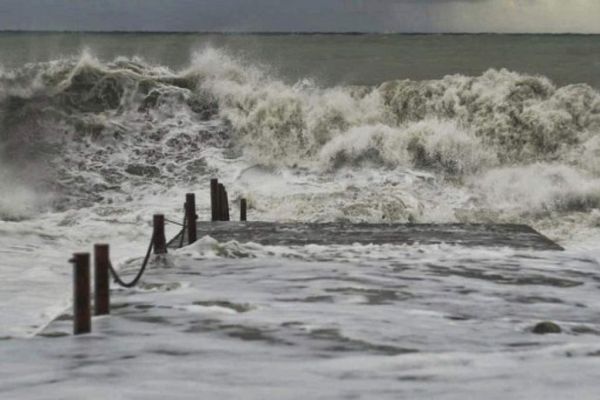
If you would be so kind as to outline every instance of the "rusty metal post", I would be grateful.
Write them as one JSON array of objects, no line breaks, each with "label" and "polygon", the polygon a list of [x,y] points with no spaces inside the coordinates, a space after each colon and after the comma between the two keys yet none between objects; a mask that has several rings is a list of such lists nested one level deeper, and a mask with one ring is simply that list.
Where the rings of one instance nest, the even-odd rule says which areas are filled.
[{"label": "rusty metal post", "polygon": [[167,254],[167,249],[165,233],[165,218],[163,214],[158,214],[153,216],[153,242],[154,254]]},{"label": "rusty metal post", "polygon": [[73,288],[73,331],[75,335],[83,334],[91,332],[90,287],[90,253],[75,253],[71,261],[73,264]]},{"label": "rusty metal post", "polygon": [[212,220],[213,222],[218,220],[218,189],[219,191],[218,184],[218,179],[211,179],[210,191],[211,199],[211,206]]},{"label": "rusty metal post", "polygon": [[247,221],[247,200],[245,199],[241,199],[240,204],[240,221]]},{"label": "rusty metal post", "polygon": [[94,247],[94,288],[94,316],[105,315],[110,314],[110,299],[109,266],[110,261],[109,252],[109,245],[105,244],[96,244]]},{"label": "rusty metal post", "polygon": [[197,218],[196,209],[195,194],[189,192],[186,196],[186,216],[187,226],[188,240],[188,244],[194,243],[197,239]]}]

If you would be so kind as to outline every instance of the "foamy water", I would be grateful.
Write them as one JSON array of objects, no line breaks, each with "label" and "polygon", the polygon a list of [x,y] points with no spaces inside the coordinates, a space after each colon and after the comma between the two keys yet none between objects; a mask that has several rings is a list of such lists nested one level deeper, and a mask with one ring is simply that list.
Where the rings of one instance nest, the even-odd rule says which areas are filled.
[{"label": "foamy water", "polygon": [[[126,269],[134,268],[149,239],[151,215],[158,212],[180,221],[185,192],[196,191],[200,218],[209,219],[209,179],[216,176],[226,184],[234,205],[242,197],[249,199],[249,219],[272,221],[426,222],[514,222],[530,224],[568,249],[564,254],[519,253],[505,249],[470,249],[451,247],[268,248],[234,243],[214,243],[206,238],[196,247],[185,249],[155,265],[151,280],[177,283],[174,290],[132,294],[155,309],[164,302],[191,326],[196,312],[218,323],[202,345],[214,348],[231,345],[228,325],[268,332],[278,340],[294,342],[284,352],[276,344],[236,342],[236,352],[267,352],[245,366],[253,370],[274,359],[283,368],[324,384],[335,381],[331,395],[343,386],[343,376],[357,377],[353,390],[390,397],[365,383],[372,378],[399,392],[397,368],[406,369],[414,397],[426,386],[432,396],[464,380],[473,394],[486,388],[470,381],[477,378],[499,389],[505,381],[517,386],[536,381],[529,398],[544,398],[546,381],[535,374],[520,376],[515,371],[532,368],[570,381],[572,369],[589,367],[597,358],[596,340],[598,336],[597,263],[600,256],[600,92],[585,84],[557,86],[547,78],[493,68],[478,76],[450,75],[433,81],[397,80],[370,86],[321,87],[307,78],[294,84],[278,78],[269,69],[214,48],[194,53],[188,66],[178,70],[132,57],[100,62],[92,53],[0,71],[1,160],[0,198],[1,317],[0,337],[32,337],[68,307],[71,294],[69,254],[91,248],[92,243],[110,242],[115,263]],[[565,333],[545,341],[531,335],[532,324],[546,319],[558,321]],[[45,348],[48,338],[5,340],[12,364],[28,345]],[[303,365],[288,361],[307,351],[304,360],[315,361],[326,344],[342,348],[308,373]],[[127,339],[111,339],[112,319],[101,321],[101,339],[127,349]],[[222,304],[254,304],[264,313],[232,313]],[[282,399],[301,389],[300,377],[285,391],[285,375],[276,378]],[[13,396],[39,380],[34,377],[2,389]],[[580,394],[584,399],[595,385],[592,373],[583,378]],[[362,307],[386,287],[389,303]],[[230,395],[225,378],[212,385],[208,393]],[[229,358],[218,351],[210,355],[211,365],[230,365]],[[59,351],[71,352],[80,342],[60,337]],[[308,299],[297,310],[281,299],[282,291],[291,299]],[[380,354],[386,348],[411,348],[416,354]],[[55,369],[58,355],[48,351],[42,365]],[[234,376],[247,382],[259,380],[261,376],[231,371]],[[139,329],[117,314],[118,330]],[[148,339],[160,349],[169,329]],[[65,398],[78,395],[79,384],[65,385]],[[48,381],[68,382],[73,377],[64,371]],[[200,269],[206,281],[185,274],[188,269]],[[26,398],[42,398],[44,393],[31,390]],[[573,365],[564,360],[566,354],[577,354]],[[176,234],[177,226],[169,226],[168,237]],[[366,366],[357,370],[349,365],[360,362]],[[311,282],[296,289],[295,281]],[[30,365],[27,356],[20,370]]]},{"label": "foamy water", "polygon": [[[52,393],[66,399],[106,397],[107,393],[125,398],[177,396],[183,398],[202,396],[225,398],[295,398],[308,395],[315,398],[377,397],[394,399],[400,396],[453,399],[473,397],[534,399],[575,397],[594,400],[597,390],[600,323],[597,296],[598,264],[576,252],[524,252],[505,249],[468,249],[452,246],[309,246],[292,248],[218,242],[204,237],[195,244],[155,261],[137,289],[113,291],[111,317],[94,318],[92,335],[73,338],[69,319],[53,323],[37,339],[5,341],[2,394],[8,397],[39,399]],[[550,318],[561,326],[562,334],[541,336],[531,332],[541,318]],[[134,273],[139,261],[124,269]]]}]

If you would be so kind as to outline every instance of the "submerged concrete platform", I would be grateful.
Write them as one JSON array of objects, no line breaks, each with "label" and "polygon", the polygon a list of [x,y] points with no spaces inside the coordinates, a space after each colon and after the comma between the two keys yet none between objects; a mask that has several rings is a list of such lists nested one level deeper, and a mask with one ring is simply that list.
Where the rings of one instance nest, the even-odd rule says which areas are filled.
[{"label": "submerged concrete platform", "polygon": [[[562,247],[527,225],[509,224],[409,224],[327,223],[283,223],[261,222],[198,222],[198,237],[210,236],[221,242],[233,240],[243,243],[252,242],[264,245],[299,246],[311,244],[322,245],[382,244],[451,244],[475,247],[508,247],[518,249],[551,250],[560,251]],[[177,248],[182,241],[180,235],[171,241],[170,247]],[[183,243],[187,243],[187,238],[183,237]]]}]

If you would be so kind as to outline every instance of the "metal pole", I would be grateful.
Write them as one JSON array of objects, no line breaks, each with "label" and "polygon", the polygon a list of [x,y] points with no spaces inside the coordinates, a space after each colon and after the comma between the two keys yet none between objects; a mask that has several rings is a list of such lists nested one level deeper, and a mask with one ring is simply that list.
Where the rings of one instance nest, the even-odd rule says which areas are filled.
[{"label": "metal pole", "polygon": [[188,236],[188,244],[194,243],[197,239],[197,218],[196,209],[195,194],[189,192],[186,196],[186,216]]},{"label": "metal pole", "polygon": [[73,264],[73,284],[74,289],[73,294],[73,331],[75,335],[85,334],[91,332],[90,287],[90,253],[76,253],[71,260]]},{"label": "metal pole", "polygon": [[105,244],[96,244],[94,248],[94,275],[95,279],[94,302],[94,315],[106,315],[110,313],[110,294],[109,271],[109,265],[110,261],[109,252],[109,245]]},{"label": "metal pole", "polygon": [[165,233],[165,220],[164,215],[158,214],[153,216],[153,234],[154,254],[167,254],[167,249]]}]

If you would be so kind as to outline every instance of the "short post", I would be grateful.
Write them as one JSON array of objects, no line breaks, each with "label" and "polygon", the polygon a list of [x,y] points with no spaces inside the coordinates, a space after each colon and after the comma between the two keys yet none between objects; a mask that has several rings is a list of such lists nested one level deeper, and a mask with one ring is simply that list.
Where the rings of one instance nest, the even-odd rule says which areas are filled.
[{"label": "short post", "polygon": [[212,220],[213,222],[218,220],[219,216],[218,215],[218,189],[219,191],[218,184],[218,179],[211,179],[210,190],[211,200],[211,204]]},{"label": "short post", "polygon": [[75,335],[85,334],[91,332],[90,287],[90,253],[76,253],[71,260],[73,264],[74,279],[73,304],[73,331]]},{"label": "short post", "polygon": [[153,242],[154,254],[167,254],[167,249],[165,233],[165,218],[163,214],[158,214],[153,216]]},{"label": "short post", "polygon": [[109,245],[105,244],[96,244],[94,247],[94,275],[95,279],[94,302],[94,315],[98,316],[102,315],[106,315],[110,313],[110,294],[109,271],[110,258],[109,255]]},{"label": "short post", "polygon": [[244,198],[240,200],[240,221],[247,221],[247,200]]},{"label": "short post", "polygon": [[188,244],[194,243],[197,239],[197,218],[196,209],[195,194],[189,192],[186,196],[186,219],[188,238]]}]

